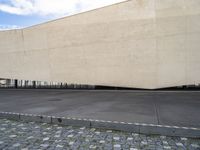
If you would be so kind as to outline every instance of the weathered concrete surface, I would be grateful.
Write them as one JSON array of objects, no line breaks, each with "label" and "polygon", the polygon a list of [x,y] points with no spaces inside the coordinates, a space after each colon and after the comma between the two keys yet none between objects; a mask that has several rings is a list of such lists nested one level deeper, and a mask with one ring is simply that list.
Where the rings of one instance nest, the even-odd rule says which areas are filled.
[{"label": "weathered concrete surface", "polygon": [[128,1],[107,7],[46,23],[21,30],[13,30],[0,32],[0,77],[5,78],[22,79],[42,81],[57,81],[71,83],[99,85],[144,88],[150,89],[200,83],[200,23],[200,1],[196,0],[128,0]]},{"label": "weathered concrete surface", "polygon": [[136,122],[141,123],[177,126],[195,127],[200,128],[200,116],[199,118],[200,110],[200,92],[157,92],[133,91],[85,91],[53,90],[6,90],[0,89],[0,111],[9,112],[26,113],[31,114],[46,115],[70,117],[105,120],[108,121],[120,121],[136,123]]}]

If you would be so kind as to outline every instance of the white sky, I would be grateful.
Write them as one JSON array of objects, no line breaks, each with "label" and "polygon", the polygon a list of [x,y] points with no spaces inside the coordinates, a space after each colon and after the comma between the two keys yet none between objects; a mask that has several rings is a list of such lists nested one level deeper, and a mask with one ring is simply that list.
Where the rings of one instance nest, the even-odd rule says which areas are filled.
[{"label": "white sky", "polygon": [[6,0],[0,0],[0,11],[1,11],[12,14],[21,15],[33,15],[46,16],[50,15],[54,16],[59,17],[67,15],[74,14],[88,10],[95,9],[93,8],[98,8],[104,6],[123,1],[125,0],[10,0],[4,1]]}]

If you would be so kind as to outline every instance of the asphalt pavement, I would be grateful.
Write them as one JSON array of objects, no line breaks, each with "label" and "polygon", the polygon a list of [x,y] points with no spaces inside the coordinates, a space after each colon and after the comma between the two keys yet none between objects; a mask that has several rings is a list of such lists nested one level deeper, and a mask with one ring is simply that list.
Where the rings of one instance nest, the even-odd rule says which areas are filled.
[{"label": "asphalt pavement", "polygon": [[144,123],[149,124],[164,125],[186,127],[193,127],[200,128],[200,91],[152,91],[116,90],[66,90],[44,89],[0,89],[0,112],[12,112],[34,114],[41,115],[45,115],[82,118],[93,119],[97,119],[115,121],[121,121],[135,123]]}]

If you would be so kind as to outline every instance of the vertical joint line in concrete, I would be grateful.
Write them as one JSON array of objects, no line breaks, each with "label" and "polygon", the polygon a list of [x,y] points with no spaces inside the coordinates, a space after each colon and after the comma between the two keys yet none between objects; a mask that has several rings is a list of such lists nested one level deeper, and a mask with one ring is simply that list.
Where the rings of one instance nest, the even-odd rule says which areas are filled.
[{"label": "vertical joint line in concrete", "polygon": [[[154,95],[154,100],[155,98],[154,104],[156,116],[157,120],[157,123],[159,126],[160,122],[159,115],[156,103],[157,101],[156,95]],[[156,94],[156,93],[155,92],[155,94]]]}]

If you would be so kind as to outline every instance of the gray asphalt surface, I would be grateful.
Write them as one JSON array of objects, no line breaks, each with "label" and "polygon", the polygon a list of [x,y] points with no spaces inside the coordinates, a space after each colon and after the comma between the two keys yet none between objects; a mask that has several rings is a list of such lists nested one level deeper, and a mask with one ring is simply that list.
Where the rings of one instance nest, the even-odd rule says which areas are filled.
[{"label": "gray asphalt surface", "polygon": [[36,114],[70,117],[86,118],[93,119],[107,120],[114,121],[120,121],[136,123],[158,124],[162,125],[194,127],[200,128],[200,92],[196,92],[188,91],[184,92],[178,91],[151,91],[105,91],[107,90],[100,91],[90,90],[92,91],[82,90],[58,90],[50,89],[52,90],[32,89],[20,90],[12,89],[0,89],[0,111],[13,112]]}]

